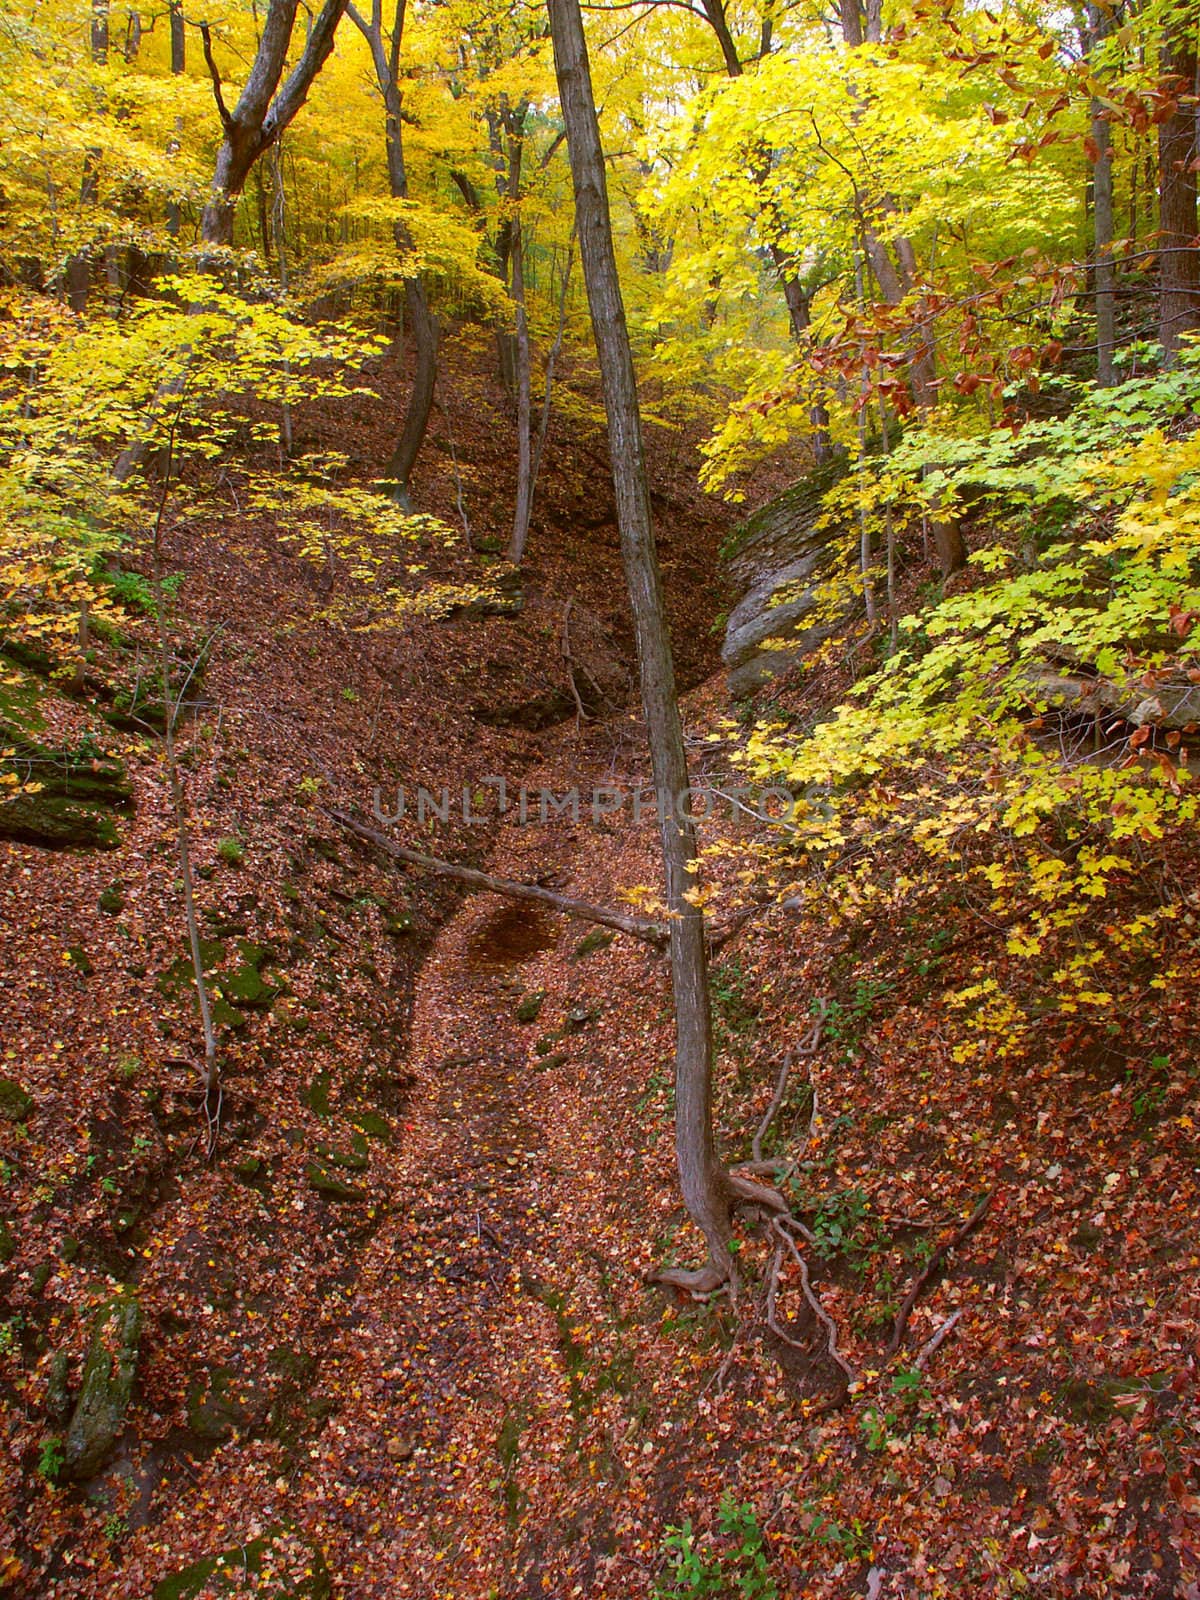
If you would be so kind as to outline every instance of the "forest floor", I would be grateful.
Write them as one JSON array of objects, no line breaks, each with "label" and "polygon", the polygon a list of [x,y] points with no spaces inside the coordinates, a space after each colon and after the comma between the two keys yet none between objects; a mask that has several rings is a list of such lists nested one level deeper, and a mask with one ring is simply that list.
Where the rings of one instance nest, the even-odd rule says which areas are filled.
[{"label": "forest floor", "polygon": [[[657,953],[564,917],[398,870],[324,817],[331,801],[369,816],[373,787],[467,788],[486,825],[402,823],[403,842],[608,903],[656,878],[653,819],[499,816],[492,773],[536,791],[636,784],[647,777],[600,432],[577,421],[554,444],[519,615],[466,615],[359,632],[332,611],[325,573],[288,548],[269,513],[204,510],[169,534],[187,628],[217,637],[185,744],[206,953],[222,991],[226,1096],[217,1159],[204,1162],[193,1070],[197,1034],[158,741],[98,724],[93,708],[47,693],[36,700],[42,738],[92,735],[126,760],[136,803],[116,852],[58,853],[0,841],[3,1071],[33,1098],[4,1129],[0,1593],[193,1600],[238,1594],[428,1600],[647,1597],[670,1579],[663,1534],[691,1518],[711,1586],[683,1592],[756,1596],[747,1520],[718,1522],[723,1493],[753,1508],[780,1596],[1135,1596],[1188,1600],[1200,1595],[1196,1053],[1200,971],[1193,926],[1181,927],[1176,977],[1106,1034],[1051,1017],[1037,1046],[964,1063],[953,992],[969,957],[1003,963],[1003,938],[957,890],[858,927],[774,910],[725,947],[714,969],[721,1144],[744,1159],[787,1051],[826,1026],[793,1074],[771,1147],[799,1161],[792,1198],[814,1235],[811,1278],[857,1381],[848,1395],[792,1263],[782,1262],[772,1333],[761,1289],[775,1250],[759,1224],[742,1230],[747,1286],[737,1303],[676,1301],[645,1281],[655,1266],[696,1252],[672,1179],[669,985]],[[688,451],[653,447],[666,573],[696,752],[727,710],[716,667],[717,545],[730,524],[692,490]],[[137,1294],[143,1321],[135,1397],[117,1453],[86,1483],[56,1484],[51,1446],[66,1428],[54,1357],[78,1386],[92,1315],[123,1284]],[[464,358],[419,491],[422,504],[455,518],[454,452],[476,533],[502,533],[511,493],[507,426],[482,359]],[[886,1352],[901,1304],[937,1246],[958,1239],[914,1303],[896,1358]],[[356,417],[362,469],[381,452],[390,413],[382,402]],[[466,543],[422,555],[447,582],[479,574]],[[593,719],[571,716],[564,647],[598,696]],[[818,687],[789,689],[777,703],[810,716]],[[367,608],[351,577],[338,573],[334,599]]]}]

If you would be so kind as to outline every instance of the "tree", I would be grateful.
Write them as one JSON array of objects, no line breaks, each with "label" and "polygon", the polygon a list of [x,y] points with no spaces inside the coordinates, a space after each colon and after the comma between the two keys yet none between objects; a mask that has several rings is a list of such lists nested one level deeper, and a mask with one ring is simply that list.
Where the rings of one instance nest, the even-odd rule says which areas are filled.
[{"label": "tree", "polygon": [[697,901],[696,830],[686,806],[689,780],[650,506],[635,374],[614,250],[603,153],[578,0],[548,0],[555,62],[572,172],[581,259],[602,378],[620,542],[635,630],[642,698],[659,814],[660,841],[670,919],[670,959],[676,1028],[675,1121],[677,1167],[685,1206],[707,1241],[710,1262],[697,1274],[670,1273],[668,1280],[710,1290],[735,1275],[730,1249],[732,1202],[737,1195],[770,1203],[768,1191],[733,1178],[716,1156],[712,1118],[712,1026],[703,913]]},{"label": "tree", "polygon": [[[437,325],[431,311],[427,291],[420,274],[414,273],[404,278],[405,304],[415,344],[415,365],[413,383],[402,431],[386,467],[388,475],[395,484],[396,499],[407,506],[409,480],[425,437],[436,388],[438,339]],[[349,16],[367,42],[385,112],[385,144],[389,187],[392,200],[407,202],[409,194],[402,139],[402,107],[399,75],[401,50],[406,13],[406,0],[396,0],[393,22],[385,44],[382,23],[382,0],[373,0],[369,20],[353,5],[347,6]],[[402,215],[397,214],[393,226],[396,245],[403,255],[412,255],[413,237]]]},{"label": "tree", "polygon": [[255,162],[284,132],[304,103],[315,77],[332,50],[336,28],[346,8],[347,0],[327,0],[310,28],[302,54],[286,80],[280,85],[297,14],[298,0],[270,0],[258,47],[246,82],[232,112],[227,108],[207,22],[199,25],[223,135],[216,159],[210,195],[201,218],[201,237],[207,245],[231,245],[236,202]]},{"label": "tree", "polygon": [[1171,94],[1168,113],[1158,126],[1160,278],[1159,337],[1168,361],[1176,355],[1183,334],[1200,327],[1200,250],[1198,246],[1197,183],[1197,92],[1200,86],[1196,12],[1189,3],[1173,5],[1164,21],[1160,65]]}]

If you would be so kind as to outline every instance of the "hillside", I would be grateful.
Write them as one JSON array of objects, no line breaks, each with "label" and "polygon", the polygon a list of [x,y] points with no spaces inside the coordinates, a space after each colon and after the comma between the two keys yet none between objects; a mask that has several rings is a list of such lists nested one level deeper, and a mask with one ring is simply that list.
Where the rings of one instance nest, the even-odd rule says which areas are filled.
[{"label": "hillside", "polygon": [[[690,1519],[708,1550],[714,1592],[730,1592],[761,1532],[781,1594],[864,1594],[891,1572],[919,1593],[1185,1595],[1194,1568],[1195,1142],[1190,1115],[1197,969],[1185,915],[1168,994],[1139,986],[1117,1024],[1094,1027],[1049,1009],[1032,1037],[964,1060],[961,985],[971,963],[1004,968],[1004,930],[954,881],[904,892],[901,854],[892,902],[858,919],[792,903],[759,914],[722,950],[714,970],[720,1141],[746,1159],[786,1057],[793,1063],[763,1148],[796,1162],[789,1189],[810,1233],[811,1301],[780,1239],[760,1224],[743,1233],[746,1270],[772,1293],[689,1304],[645,1282],[661,1260],[688,1253],[672,1176],[669,995],[662,957],[638,942],[394,865],[329,822],[327,804],[369,816],[377,784],[390,811],[398,783],[472,791],[485,825],[404,822],[400,835],[436,854],[609,904],[655,876],[652,828],[613,819],[497,817],[491,773],[536,793],[646,781],[598,435],[563,439],[515,605],[353,630],[372,585],[296,555],[272,518],[212,508],[167,536],[176,641],[212,640],[181,733],[205,954],[220,1004],[224,1097],[211,1161],[195,1086],[197,1030],[159,736],[103,722],[104,694],[64,695],[10,661],[5,703],[30,737],[123,761],[132,793],[115,849],[58,851],[3,843],[6,1061],[5,1586],[15,1594],[647,1595],[665,1576],[663,1534]],[[722,524],[673,473],[657,488],[692,740],[723,787],[729,748],[712,576]],[[112,1454],[63,1468],[97,1311],[134,1304],[140,1317],[134,1389]],[[461,359],[455,447],[478,544],[504,514],[503,401],[482,363]],[[810,721],[845,690],[828,672],[770,691],[768,717]],[[133,611],[92,670],[117,675],[150,648],[151,620]],[[460,543],[431,550],[439,582],[477,583],[493,563]],[[578,686],[607,682],[611,701],[577,720],[561,645],[567,602]],[[421,500],[453,520],[454,470],[435,450]],[[377,414],[356,397],[306,419],[316,436]],[[1102,917],[1144,904],[1152,884],[1129,879]],[[760,831],[721,820],[704,837],[733,847]],[[887,1352],[909,1287],[918,1287],[896,1361]],[[716,1526],[722,1494],[751,1509]],[[1155,870],[1187,877],[1184,846]]]}]

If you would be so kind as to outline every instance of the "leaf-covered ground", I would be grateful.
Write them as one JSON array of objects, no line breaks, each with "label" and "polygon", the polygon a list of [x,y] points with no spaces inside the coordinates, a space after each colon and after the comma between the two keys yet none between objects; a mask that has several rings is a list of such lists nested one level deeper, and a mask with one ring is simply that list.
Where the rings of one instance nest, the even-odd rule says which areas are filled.
[{"label": "leaf-covered ground", "polygon": [[[959,1059],[968,1023],[949,999],[977,962],[1006,963],[1005,940],[953,881],[856,922],[782,908],[755,919],[722,951],[714,971],[722,1148],[745,1159],[787,1052],[822,1032],[795,1064],[766,1148],[797,1163],[789,1195],[809,1232],[812,1284],[856,1379],[848,1395],[790,1257],[781,1263],[772,1332],[763,1302],[775,1241],[747,1223],[739,1303],[674,1303],[644,1280],[655,1266],[696,1252],[672,1183],[669,991],[658,955],[563,918],[396,871],[322,816],[328,801],[368,811],[374,785],[476,786],[491,772],[558,789],[645,777],[639,723],[627,712],[628,648],[601,446],[578,429],[558,444],[520,616],[462,616],[358,633],[269,516],[211,509],[170,537],[188,629],[217,637],[184,742],[206,956],[222,997],[226,1092],[219,1159],[203,1164],[194,1083],[196,1033],[159,743],[33,685],[43,736],[76,743],[85,731],[128,763],[136,803],[115,852],[51,853],[0,842],[3,1075],[32,1098],[3,1122],[1,1586],[15,1595],[436,1597],[647,1596],[668,1580],[662,1536],[689,1517],[728,1594],[742,1569],[716,1521],[724,1492],[753,1507],[781,1596],[1189,1596],[1200,1592],[1197,1462],[1196,924],[1181,920],[1168,991],[1137,978],[1115,1029],[1049,1013],[1033,1040]],[[652,825],[559,818],[520,828],[512,816],[482,828],[404,825],[405,841],[612,903],[629,886],[656,882]],[[66,1415],[55,1381],[79,1384],[92,1312],[123,1283],[137,1291],[144,1322],[134,1401],[117,1452],[87,1485],[51,1482]],[[682,488],[687,462],[659,472],[666,561],[688,683],[713,670],[713,549],[722,530]],[[477,531],[501,531],[510,489],[494,394],[466,363],[455,442]],[[566,685],[562,619],[569,599],[574,650],[612,698],[592,722],[527,726]],[[989,1194],[990,1209],[923,1286],[894,1359],[885,1352],[910,1286]],[[453,519],[453,462],[435,440],[423,494]],[[697,740],[725,713],[716,679],[686,702]],[[447,583],[479,576],[466,543],[428,556]],[[1187,882],[1195,857],[1178,841],[1155,868]],[[370,411],[365,449],[383,442],[388,406]],[[357,603],[355,579],[338,572],[333,596]]]}]

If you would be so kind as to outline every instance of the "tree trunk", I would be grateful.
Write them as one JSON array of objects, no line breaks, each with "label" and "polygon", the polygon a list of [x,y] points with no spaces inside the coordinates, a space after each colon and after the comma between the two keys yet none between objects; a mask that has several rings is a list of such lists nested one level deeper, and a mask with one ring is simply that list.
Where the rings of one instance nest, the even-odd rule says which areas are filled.
[{"label": "tree trunk", "polygon": [[[286,81],[279,87],[299,0],[270,0],[267,16],[249,76],[232,113],[226,107],[207,23],[199,25],[217,109],[225,132],[216,160],[213,183],[200,225],[203,243],[218,245],[232,244],[235,203],[255,160],[282,135],[304,103],[316,75],[332,51],[337,26],[346,8],[347,0],[326,0],[310,27],[303,52]],[[144,463],[150,449],[145,435],[127,446],[114,464],[113,475],[118,484],[127,482]],[[190,343],[178,352],[182,370],[160,388],[154,402],[160,407],[183,392],[193,351]]]},{"label": "tree trunk", "polygon": [[267,13],[250,73],[232,113],[225,107],[220,77],[213,58],[208,24],[201,24],[202,41],[224,134],[217,156],[209,198],[201,218],[201,241],[218,246],[232,245],[235,205],[255,160],[284,132],[305,101],[315,77],[332,50],[337,26],[346,8],[346,0],[327,0],[309,28],[304,50],[288,78],[279,87],[296,18],[299,0],[269,0]]},{"label": "tree trunk", "polygon": [[524,555],[532,510],[533,489],[532,466],[532,434],[531,353],[524,280],[524,236],[520,212],[521,178],[527,106],[523,101],[508,119],[509,149],[507,196],[512,209],[512,223],[510,239],[510,294],[515,316],[514,373],[517,420],[518,476],[513,528],[507,555],[512,565],[520,565]]},{"label": "tree trunk", "polygon": [[[1114,180],[1110,125],[1100,102],[1094,98],[1091,105],[1091,137],[1096,151],[1092,171],[1094,282],[1097,346],[1097,385],[1110,388],[1114,382],[1115,320],[1115,266],[1112,249],[1115,233],[1114,210]],[[1087,9],[1089,55],[1093,54],[1110,31],[1111,13],[1106,5],[1092,0]]]},{"label": "tree trunk", "polygon": [[[73,312],[82,313],[86,310],[90,292],[92,265],[88,251],[84,250],[68,259],[65,271],[68,303]],[[91,17],[90,38],[92,61],[98,67],[107,63],[109,43],[109,0],[93,0]],[[98,168],[103,153],[97,149],[89,149],[85,154],[79,197],[80,213],[85,213],[95,207],[99,195]],[[101,92],[100,100],[103,107],[104,97]]]},{"label": "tree trunk", "polygon": [[[413,383],[401,433],[385,468],[396,499],[406,509],[410,504],[409,481],[426,435],[436,388],[438,356],[438,329],[423,281],[417,276],[404,282],[405,308],[414,339],[415,357]],[[369,45],[385,112],[385,148],[391,198],[407,200],[408,190],[402,135],[402,106],[399,83],[399,63],[406,11],[406,0],[397,0],[391,35],[385,48],[379,0],[374,0],[369,21],[350,3],[346,11]],[[403,220],[397,219],[392,230],[400,253],[412,252],[413,239]]]},{"label": "tree trunk", "polygon": [[[1183,334],[1200,327],[1200,250],[1197,246],[1197,121],[1195,104],[1179,104],[1171,115],[1159,125],[1160,340],[1168,363],[1175,357]],[[1162,72],[1173,77],[1178,95],[1191,97],[1198,89],[1197,21],[1182,10],[1165,26],[1161,58]]]},{"label": "tree trunk", "polygon": [[[572,171],[581,256],[601,371],[622,554],[633,615],[654,784],[660,795],[683,796],[689,783],[650,507],[634,371],[613,246],[602,148],[578,0],[548,0],[554,55]],[[671,921],[670,954],[676,1026],[675,1097],[676,1152],[683,1202],[706,1239],[717,1281],[731,1277],[731,1184],[715,1153],[712,1126],[712,1035],[703,914],[690,898],[697,884],[692,867],[697,851],[694,825],[673,801],[661,807],[660,838]]]},{"label": "tree trunk", "polygon": [[[182,76],[186,69],[186,45],[185,26],[181,0],[169,0],[170,70],[173,76]],[[178,238],[181,222],[181,209],[178,200],[172,199],[167,206],[167,230],[172,239]],[[176,115],[174,134],[168,145],[168,154],[174,155],[180,150],[184,125],[182,115]]]}]

